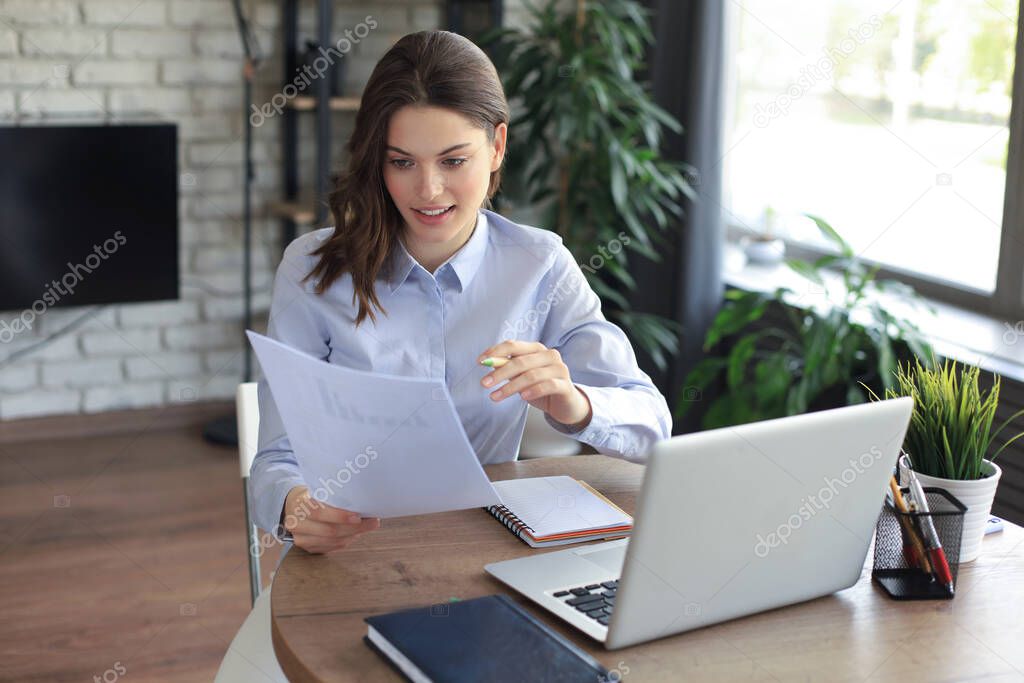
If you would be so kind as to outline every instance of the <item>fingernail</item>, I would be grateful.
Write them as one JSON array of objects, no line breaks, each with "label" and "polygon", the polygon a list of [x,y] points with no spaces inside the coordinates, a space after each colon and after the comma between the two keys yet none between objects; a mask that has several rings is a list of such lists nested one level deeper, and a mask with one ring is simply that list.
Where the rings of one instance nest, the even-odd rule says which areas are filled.
[{"label": "fingernail", "polygon": [[361,521],[361,517],[357,515],[350,515],[348,519],[348,523],[353,524],[359,524]]},{"label": "fingernail", "polygon": [[489,386],[493,383],[493,379],[490,377],[485,377],[482,381],[483,385],[485,386]]}]

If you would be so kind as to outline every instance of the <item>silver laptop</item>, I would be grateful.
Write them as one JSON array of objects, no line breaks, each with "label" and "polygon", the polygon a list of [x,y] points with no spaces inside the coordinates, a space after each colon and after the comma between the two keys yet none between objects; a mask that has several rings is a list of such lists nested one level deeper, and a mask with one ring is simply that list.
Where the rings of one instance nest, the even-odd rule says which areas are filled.
[{"label": "silver laptop", "polygon": [[632,537],[558,551],[541,552],[485,566],[487,572],[597,640],[615,649],[832,593],[857,583],[912,411],[913,399],[900,398],[674,437],[653,445],[637,503]]}]

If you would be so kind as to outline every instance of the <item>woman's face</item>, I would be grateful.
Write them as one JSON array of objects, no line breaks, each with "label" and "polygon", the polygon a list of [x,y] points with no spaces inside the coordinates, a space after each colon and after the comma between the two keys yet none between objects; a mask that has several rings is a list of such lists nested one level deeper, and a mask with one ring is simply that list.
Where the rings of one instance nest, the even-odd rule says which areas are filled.
[{"label": "woman's face", "polygon": [[[392,199],[404,218],[406,242],[434,250],[449,243],[459,248],[473,229],[478,211],[485,200],[491,173],[499,169],[504,155],[507,125],[503,123],[496,127],[494,143],[489,142],[486,133],[460,114],[445,108],[409,105],[392,114],[387,134],[384,180]],[[426,215],[438,210],[447,210],[439,215]]]}]

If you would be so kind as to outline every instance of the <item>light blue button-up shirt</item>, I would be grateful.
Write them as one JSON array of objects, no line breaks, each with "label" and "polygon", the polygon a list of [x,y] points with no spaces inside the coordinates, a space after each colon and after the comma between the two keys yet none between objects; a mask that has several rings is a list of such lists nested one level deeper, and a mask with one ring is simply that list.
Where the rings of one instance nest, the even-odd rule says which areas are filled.
[{"label": "light blue button-up shirt", "polygon": [[[286,250],[275,277],[267,336],[328,362],[359,370],[444,379],[467,437],[482,465],[516,460],[529,405],[516,394],[496,403],[488,397],[496,387],[483,387],[479,380],[492,370],[475,362],[486,348],[507,339],[537,341],[559,351],[573,382],[587,394],[594,412],[589,425],[576,433],[548,417],[551,426],[604,454],[643,463],[653,442],[670,437],[672,423],[666,400],[640,368],[624,331],[603,317],[598,296],[590,288],[581,269],[556,233],[515,223],[491,211],[481,209],[474,232],[464,246],[431,274],[398,242],[375,287],[387,315],[376,310],[377,324],[368,318],[357,328],[351,275],[343,274],[321,296],[313,293],[314,281],[301,282],[317,261],[310,253],[332,234],[330,227],[299,236]],[[304,482],[265,379],[259,382],[259,449],[251,469],[250,488],[255,523],[276,534],[287,492]]]}]

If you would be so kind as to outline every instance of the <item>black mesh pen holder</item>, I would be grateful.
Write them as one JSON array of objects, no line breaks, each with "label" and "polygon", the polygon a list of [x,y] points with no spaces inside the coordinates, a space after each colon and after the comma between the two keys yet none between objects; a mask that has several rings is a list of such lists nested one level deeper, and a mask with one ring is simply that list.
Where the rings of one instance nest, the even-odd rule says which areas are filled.
[{"label": "black mesh pen holder", "polygon": [[[923,542],[922,530],[925,517],[931,521],[946,557],[954,587],[957,579],[963,522],[966,507],[944,489],[933,487],[923,487],[930,512],[926,513],[912,512],[904,513],[893,507],[892,501],[887,499],[876,526],[872,579],[894,599],[903,600],[924,599],[951,599],[954,595],[934,573],[926,570],[928,563],[920,560],[923,543],[919,546],[911,537]],[[908,499],[908,489],[902,488],[904,500]]]}]

